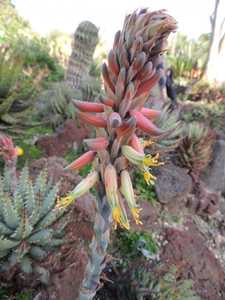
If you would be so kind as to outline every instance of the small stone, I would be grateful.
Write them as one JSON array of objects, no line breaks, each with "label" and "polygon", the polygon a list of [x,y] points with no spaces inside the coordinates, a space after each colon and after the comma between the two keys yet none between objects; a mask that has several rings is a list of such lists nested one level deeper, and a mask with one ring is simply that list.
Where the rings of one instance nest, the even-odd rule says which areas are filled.
[{"label": "small stone", "polygon": [[186,199],[187,195],[191,192],[192,188],[192,180],[185,170],[171,163],[170,164],[166,164],[158,169],[159,175],[158,173],[155,188],[156,192],[159,202],[165,204],[170,202],[181,201],[182,199]]}]

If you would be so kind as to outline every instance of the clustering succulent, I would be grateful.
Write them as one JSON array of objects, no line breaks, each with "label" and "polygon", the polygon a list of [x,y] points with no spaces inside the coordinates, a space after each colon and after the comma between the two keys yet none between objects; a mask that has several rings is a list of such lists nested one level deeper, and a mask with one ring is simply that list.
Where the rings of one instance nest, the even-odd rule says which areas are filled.
[{"label": "clustering succulent", "polygon": [[200,300],[200,297],[196,295],[196,292],[194,291],[193,282],[192,280],[184,279],[180,279],[177,268],[173,266],[162,276],[158,277],[154,274],[148,269],[141,266],[137,266],[132,275],[133,275],[132,282],[134,286],[136,295],[137,295],[137,299],[143,300],[149,297],[153,300],[163,299],[180,300],[187,300],[185,299],[194,300]]},{"label": "clustering succulent", "polygon": [[75,109],[72,100],[75,97],[81,98],[81,93],[73,89],[64,82],[57,82],[55,83],[51,83],[46,90],[42,91],[38,96],[35,106],[36,106],[37,115],[36,116],[38,120],[45,121],[54,127],[55,127],[63,123],[67,119],[73,119],[75,116]]},{"label": "clustering succulent", "polygon": [[96,47],[98,40],[98,28],[92,23],[88,21],[82,21],[79,25],[75,32],[74,37],[74,42],[72,52],[69,60],[67,73],[66,76],[66,83],[73,88],[80,90],[81,84],[85,77],[87,77],[92,62],[94,51]]},{"label": "clustering succulent", "polygon": [[197,122],[189,123],[185,129],[184,137],[177,150],[178,155],[178,159],[183,167],[187,168],[194,174],[198,176],[208,165],[212,157],[213,146],[215,142],[215,134],[207,127],[202,124]]},{"label": "clustering succulent", "polygon": [[151,173],[151,169],[160,165],[158,154],[152,155],[145,155],[143,146],[137,135],[140,130],[153,137],[162,137],[168,132],[159,128],[152,121],[160,112],[150,109],[144,108],[144,104],[148,99],[150,91],[160,78],[160,74],[156,70],[159,57],[165,49],[165,43],[169,34],[177,27],[174,19],[163,11],[149,12],[146,8],[131,14],[126,17],[122,31],[118,31],[115,36],[113,48],[109,53],[107,63],[103,63],[102,74],[107,98],[102,99],[102,103],[97,103],[74,100],[74,104],[78,110],[78,116],[83,122],[96,128],[96,138],[84,140],[89,150],[69,165],[66,169],[75,170],[93,162],[93,171],[65,198],[60,200],[63,208],[73,202],[76,197],[86,192],[93,186],[98,183],[97,210],[94,227],[95,235],[91,244],[91,257],[86,270],[86,276],[80,292],[80,299],[91,299],[95,294],[100,274],[102,270],[106,253],[111,225],[111,215],[115,226],[119,226],[126,229],[131,227],[127,216],[126,205],[128,206],[136,223],[141,224],[139,213],[140,209],[135,198],[130,171],[134,166],[140,169],[143,174],[147,184],[154,184],[155,176]]},{"label": "clustering succulent", "polygon": [[57,206],[57,197],[59,185],[53,185],[47,178],[47,174],[44,170],[37,178],[34,184],[29,177],[28,166],[23,169],[18,179],[15,174],[12,177],[12,173],[16,171],[9,162],[17,157],[19,153],[19,149],[13,146],[12,139],[1,135],[0,142],[0,153],[6,162],[4,175],[0,179],[0,258],[1,262],[0,267],[0,272],[6,272],[16,265],[20,267],[23,272],[30,273],[34,271],[38,272],[42,276],[42,280],[46,280],[46,276],[47,272],[37,263],[44,259],[55,247],[64,243],[61,235],[64,224],[53,229],[52,225],[63,215],[65,211]]},{"label": "clustering succulent", "polygon": [[179,112],[177,111],[172,111],[170,110],[168,105],[166,105],[161,112],[158,117],[156,115],[155,124],[163,130],[167,130],[167,134],[163,136],[158,138],[151,138],[150,140],[146,139],[144,142],[144,146],[147,147],[151,147],[156,151],[161,153],[162,152],[166,152],[170,151],[174,149],[178,146],[181,141],[183,137],[183,127],[180,120],[179,119]]}]

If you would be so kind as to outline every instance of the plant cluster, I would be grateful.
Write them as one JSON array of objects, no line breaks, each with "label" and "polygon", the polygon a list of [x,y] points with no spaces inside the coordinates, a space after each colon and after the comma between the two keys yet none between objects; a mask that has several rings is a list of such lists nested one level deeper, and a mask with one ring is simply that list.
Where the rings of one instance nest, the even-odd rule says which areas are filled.
[{"label": "plant cluster", "polygon": [[0,117],[1,127],[7,130],[7,126],[14,126],[19,124],[24,126],[29,121],[34,104],[36,95],[46,81],[54,81],[63,79],[64,73],[63,69],[54,58],[50,56],[47,40],[39,37],[37,34],[32,32],[30,25],[26,22],[18,15],[16,10],[10,1],[2,1],[0,4],[1,13],[0,20],[0,31],[2,35],[0,38]]},{"label": "plant cluster", "polygon": [[173,69],[176,81],[180,84],[182,83],[186,83],[191,80],[191,81],[199,79],[204,69],[207,57],[208,49],[210,40],[210,36],[207,34],[203,34],[199,37],[197,41],[188,39],[187,36],[180,33],[177,33],[170,43],[169,48],[170,50],[167,56],[167,64]]},{"label": "plant cluster", "polygon": [[193,288],[193,281],[188,279],[184,280],[178,278],[178,274],[176,267],[171,267],[169,271],[162,276],[158,277],[153,274],[149,271],[144,270],[143,267],[138,267],[133,273],[133,280],[132,284],[135,292],[137,296],[137,299],[142,300],[148,299],[157,300],[201,300],[196,294]]},{"label": "plant cluster", "polygon": [[182,166],[188,168],[193,174],[198,175],[206,168],[210,161],[212,156],[213,146],[215,142],[215,134],[211,130],[200,123],[194,122],[189,124],[188,124],[184,130],[184,137],[181,142],[177,150],[178,158]]},{"label": "plant cluster", "polygon": [[17,157],[22,151],[14,146],[11,139],[2,135],[0,139],[0,153],[5,161],[5,170],[4,174],[0,179],[0,255],[1,263],[0,272],[10,272],[14,266],[19,266],[23,273],[37,272],[41,276],[41,280],[46,282],[48,278],[48,272],[39,263],[55,248],[65,242],[62,238],[63,230],[65,224],[58,224],[58,226],[53,228],[54,223],[59,220],[64,213],[64,209],[59,209],[57,199],[59,184],[53,185],[51,181],[47,179],[47,173],[44,171],[36,178],[35,183],[32,182],[29,175],[28,166],[23,169],[17,180],[15,165]]},{"label": "plant cluster", "polygon": [[224,122],[225,106],[223,103],[207,103],[207,102],[203,100],[196,103],[187,102],[189,103],[184,106],[184,107],[183,111],[181,115],[182,120],[183,120],[188,123],[195,122],[200,122],[205,124],[211,128],[219,129],[223,129]]}]

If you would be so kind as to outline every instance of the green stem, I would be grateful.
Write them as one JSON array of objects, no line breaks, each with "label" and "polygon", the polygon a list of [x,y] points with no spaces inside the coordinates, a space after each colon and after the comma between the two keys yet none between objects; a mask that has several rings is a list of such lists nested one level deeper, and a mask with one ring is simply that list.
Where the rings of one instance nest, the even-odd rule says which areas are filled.
[{"label": "green stem", "polygon": [[109,242],[110,233],[111,225],[111,211],[106,199],[103,182],[100,182],[99,190],[96,199],[96,206],[97,208],[94,225],[94,235],[92,241],[90,245],[90,249],[89,260],[86,268],[85,277],[82,283],[79,298],[79,300],[91,300],[95,296],[99,283],[100,276],[105,266],[106,262],[107,249]]}]

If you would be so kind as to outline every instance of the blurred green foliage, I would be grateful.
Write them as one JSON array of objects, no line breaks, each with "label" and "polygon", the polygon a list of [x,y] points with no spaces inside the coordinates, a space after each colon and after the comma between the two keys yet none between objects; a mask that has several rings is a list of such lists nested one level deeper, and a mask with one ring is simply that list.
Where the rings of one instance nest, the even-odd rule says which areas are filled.
[{"label": "blurred green foliage", "polygon": [[28,300],[32,299],[33,291],[29,290],[22,291],[17,293],[14,295],[12,295],[12,289],[4,287],[0,287],[0,300]]},{"label": "blurred green foliage", "polygon": [[209,103],[203,100],[196,103],[191,102],[193,103],[186,104],[186,107],[182,113],[181,117],[184,121],[188,123],[193,122],[195,121],[200,122],[205,124],[211,128],[218,129],[222,129],[224,128],[225,108],[225,104],[223,103],[219,103],[213,102]]},{"label": "blurred green foliage", "polygon": [[3,124],[10,125],[24,124],[31,115],[36,94],[49,82],[62,80],[64,77],[64,71],[58,62],[56,58],[50,55],[50,50],[47,39],[41,37],[36,33],[33,32],[28,22],[19,16],[15,8],[9,0],[4,0],[0,2],[0,9],[1,13],[0,18],[0,120]]},{"label": "blurred green foliage", "polygon": [[150,185],[147,185],[145,181],[142,173],[138,172],[137,171],[134,175],[134,185],[136,189],[138,195],[139,193],[140,195],[143,199],[148,201],[153,205],[156,203],[157,199],[157,198],[154,186]]},{"label": "blurred green foliage", "polygon": [[196,40],[190,39],[185,35],[178,32],[170,42],[169,46],[169,50],[167,56],[167,65],[173,68],[175,78],[177,83],[182,84],[190,80],[197,78],[199,78],[205,66],[206,61],[209,47],[210,39],[210,34],[203,34]]},{"label": "blurred green foliage", "polygon": [[119,231],[117,235],[118,243],[118,247],[122,256],[126,256],[127,260],[133,259],[137,257],[142,255],[147,258],[149,258],[152,256],[156,255],[158,251],[158,247],[157,243],[151,234],[152,233],[141,232],[123,231]]}]

